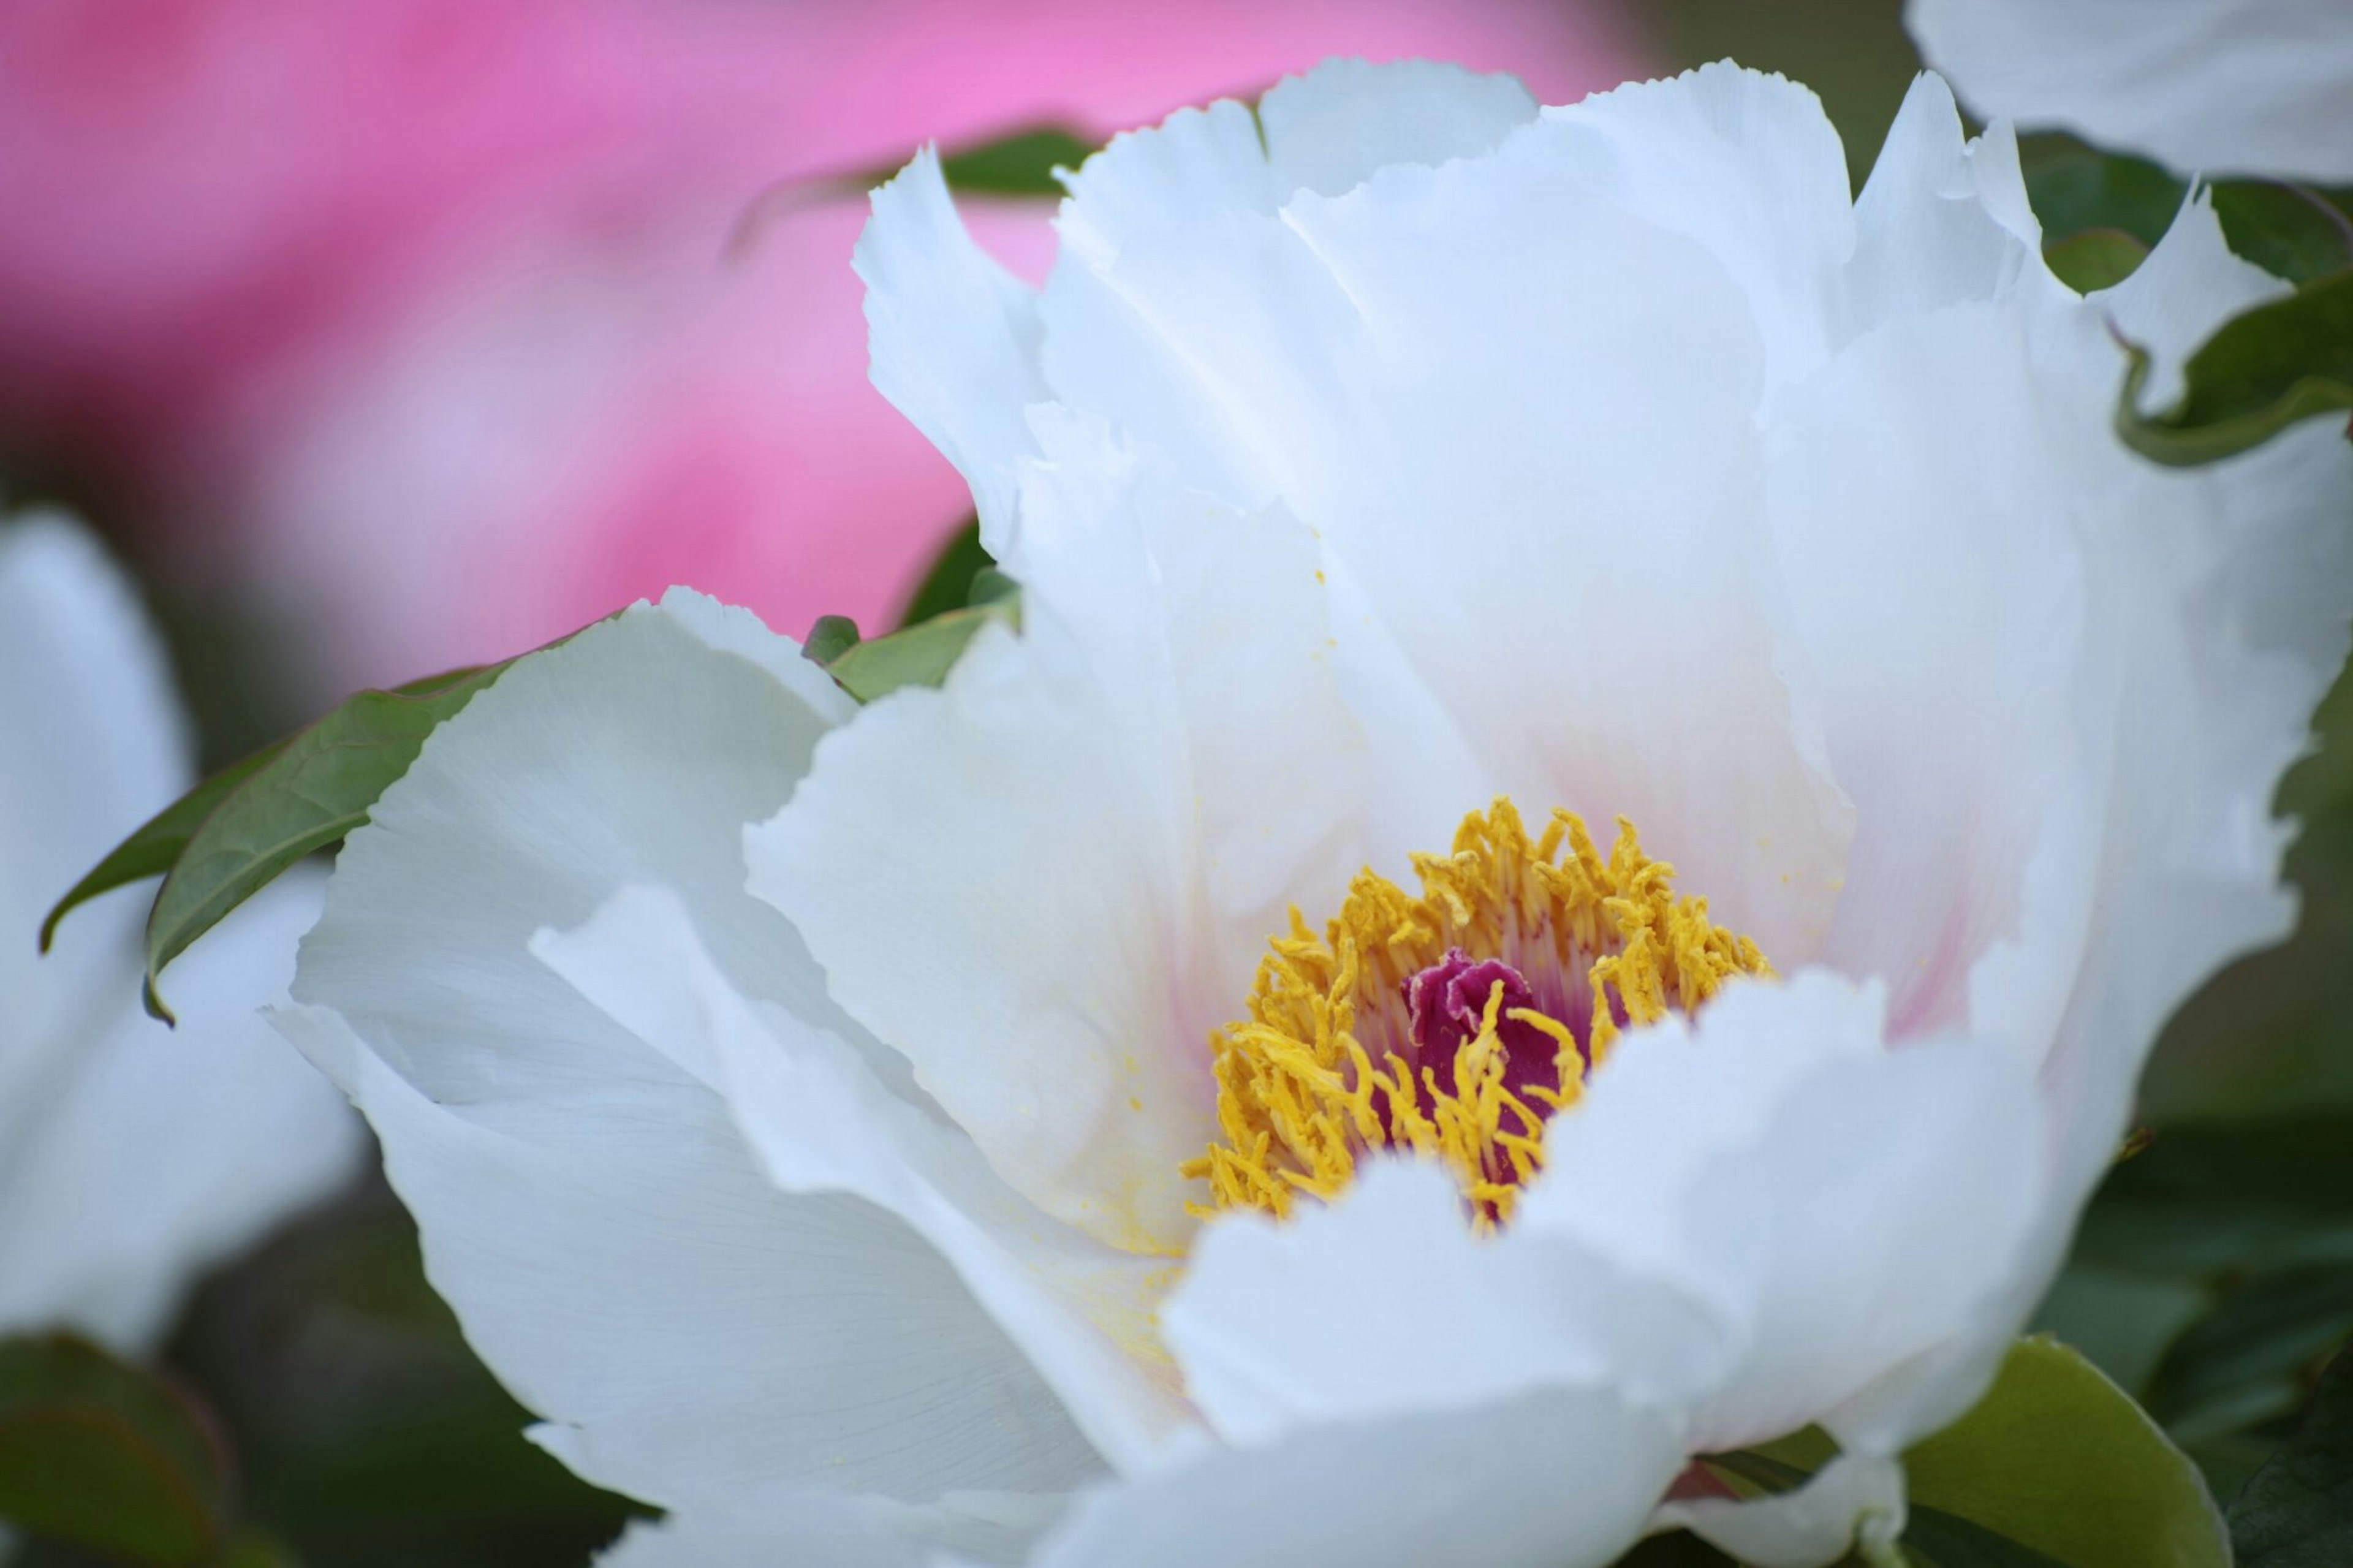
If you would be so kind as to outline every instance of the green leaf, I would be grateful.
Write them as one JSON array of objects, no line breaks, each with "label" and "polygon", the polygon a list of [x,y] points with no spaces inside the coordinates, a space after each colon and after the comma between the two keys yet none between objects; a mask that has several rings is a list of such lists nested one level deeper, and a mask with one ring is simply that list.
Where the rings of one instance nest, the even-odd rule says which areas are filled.
[{"label": "green leaf", "polygon": [[39,931],[38,946],[45,954],[50,948],[59,921],[74,908],[116,888],[168,872],[180,858],[202,820],[257,771],[280,753],[287,743],[281,741],[213,774],[135,831],[60,899],[46,918]]},{"label": "green leaf", "polygon": [[2077,1260],[2137,1275],[2199,1276],[2353,1260],[2353,1213],[2344,1195],[2353,1192],[2353,1118],[2339,1114],[2261,1120],[2228,1125],[2180,1125],[2161,1131],[2145,1152],[2111,1170],[2087,1211],[2076,1245]]},{"label": "green leaf", "polygon": [[1687,1531],[1676,1531],[1646,1538],[1617,1561],[1613,1568],[1740,1568],[1735,1560]]},{"label": "green leaf", "polygon": [[[804,655],[823,667],[858,701],[868,702],[907,685],[939,686],[975,635],[993,619],[1018,627],[1018,583],[997,569],[978,545],[976,529],[968,529],[944,549],[910,608],[911,623],[886,637],[860,641],[854,625],[842,616],[822,616],[804,647]],[[916,613],[944,600],[952,583],[962,605],[914,620]]]},{"label": "green leaf", "polygon": [[2196,466],[2247,451],[2303,418],[2353,411],[2353,271],[2313,282],[2286,298],[2258,306],[2229,321],[2192,354],[2187,365],[2185,395],[2170,408],[2151,416],[2140,408],[2150,363],[2147,350],[2127,342],[2130,365],[2115,418],[2125,443],[2144,456],[2168,466]]},{"label": "green leaf", "polygon": [[[941,171],[951,189],[958,194],[1019,198],[1060,197],[1065,190],[1054,171],[1078,168],[1100,144],[1057,125],[1027,127],[976,142],[941,150]],[[734,243],[740,246],[772,218],[819,201],[862,195],[899,174],[903,162],[844,174],[799,180],[777,187],[755,203]]]},{"label": "green leaf", "polygon": [[2347,203],[2353,193],[2319,191],[2298,185],[2261,181],[2234,181],[2212,186],[2213,205],[2233,252],[2277,277],[2298,284],[2353,267],[2353,217],[2348,216]]},{"label": "green leaf", "polygon": [[2116,227],[2085,230],[2045,246],[2045,259],[2057,278],[2082,294],[2113,287],[2128,278],[2148,253],[2149,247],[2136,237]]},{"label": "green leaf", "polygon": [[2040,134],[2020,138],[2021,166],[2032,208],[2047,238],[2060,240],[2090,230],[2113,228],[2153,247],[2180,210],[2187,184],[2149,161],[2103,153],[2064,134]]},{"label": "green leaf", "polygon": [[2150,1382],[2149,1408],[2186,1442],[2291,1413],[2303,1402],[2305,1374],[2353,1332],[2353,1263],[2296,1266],[2259,1274],[2233,1289],[2170,1346]]},{"label": "green leaf", "polygon": [[1905,1461],[1912,1495],[1921,1504],[1978,1523],[2075,1568],[2228,1568],[2230,1559],[2218,1514],[2196,1468],[2132,1400],[2077,1352],[2045,1337],[2015,1343],[1989,1394],[1960,1421],[1907,1452]]},{"label": "green leaf", "polygon": [[2253,1477],[2229,1510],[2229,1523],[2239,1568],[2337,1568],[2353,1560],[2353,1356],[2340,1352],[2323,1377],[2309,1415],[2298,1434]]},{"label": "green leaf", "polygon": [[1039,126],[1018,131],[983,143],[943,153],[942,170],[951,188],[959,192],[1015,196],[1060,196],[1063,187],[1054,176],[1056,168],[1076,169],[1095,149],[1096,143],[1058,126]]},{"label": "green leaf", "polygon": [[980,543],[977,520],[966,520],[939,551],[910,600],[898,624],[902,629],[971,604],[971,588],[976,574],[996,564]]},{"label": "green leaf", "polygon": [[2037,1312],[2033,1327],[2076,1349],[2122,1388],[2145,1401],[2145,1387],[2172,1342],[2213,1305],[2215,1288],[2198,1281],[2111,1269],[2077,1258],[2071,1261]]},{"label": "green leaf", "polygon": [[196,1564],[212,1559],[225,1533],[227,1468],[206,1420],[182,1394],[73,1335],[0,1341],[0,1518],[29,1534],[126,1562],[161,1565]]},{"label": "green leaf", "polygon": [[824,666],[836,680],[860,702],[870,702],[900,688],[913,685],[939,686],[974,636],[991,620],[1018,626],[1018,609],[1003,602],[953,612],[883,637],[859,642]]},{"label": "green leaf", "polygon": [[299,1568],[300,1559],[285,1542],[263,1531],[248,1531],[239,1533],[221,1552],[216,1568]]},{"label": "green leaf", "polygon": [[[1960,1420],[1904,1455],[1911,1510],[1902,1547],[1926,1568],[2230,1568],[2221,1520],[2194,1466],[2136,1405],[2081,1355],[2046,1337],[2015,1343],[1988,1394]],[[1710,1458],[1710,1466],[1767,1490],[1787,1489],[1827,1462],[1833,1446],[1811,1429],[1761,1449]]]},{"label": "green leaf", "polygon": [[147,924],[145,999],[151,1014],[171,1022],[155,986],[162,969],[248,897],[303,857],[335,843],[366,822],[368,811],[387,787],[404,774],[430,732],[502,674],[511,661],[434,677],[400,689],[360,692],[290,739],[221,797],[189,836],[158,890]]},{"label": "green leaf", "polygon": [[803,656],[822,666],[828,666],[861,639],[856,623],[849,617],[836,615],[828,615],[818,618],[802,646]]},{"label": "green leaf", "polygon": [[[2064,134],[2050,133],[2021,138],[2019,153],[2031,204],[2046,237],[2046,256],[2058,269],[2057,249],[2089,231],[2114,230],[2152,247],[2173,222],[2189,194],[2189,183],[2145,160],[2104,153]],[[2353,266],[2353,193],[2326,191],[2252,178],[2209,185],[2217,217],[2234,253],[2285,280],[2300,283]]]},{"label": "green leaf", "polygon": [[[1903,1560],[1917,1568],[2072,1568],[2036,1550],[1974,1522],[1914,1499],[1908,1508],[1906,1528],[1898,1548]],[[1810,1479],[1818,1464],[1797,1463],[1761,1449],[1711,1456],[1706,1462],[1746,1495],[1770,1494],[1794,1489]]]}]

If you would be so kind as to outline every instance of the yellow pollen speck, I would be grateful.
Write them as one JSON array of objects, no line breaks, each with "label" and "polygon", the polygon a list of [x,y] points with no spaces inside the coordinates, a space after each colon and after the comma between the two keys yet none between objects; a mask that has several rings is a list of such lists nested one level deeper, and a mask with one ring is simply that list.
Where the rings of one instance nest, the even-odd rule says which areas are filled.
[{"label": "yellow pollen speck", "polygon": [[[1508,1217],[1519,1190],[1542,1166],[1544,1121],[1578,1100],[1589,1066],[1601,1061],[1623,1027],[1695,1009],[1735,975],[1772,973],[1757,944],[1712,923],[1704,899],[1673,894],[1672,867],[1646,857],[1625,819],[1606,859],[1575,814],[1556,810],[1540,838],[1531,840],[1512,801],[1504,797],[1464,818],[1449,856],[1415,856],[1419,897],[1368,869],[1360,873],[1320,938],[1293,909],[1289,933],[1271,939],[1243,1017],[1211,1035],[1219,1137],[1183,1173],[1208,1182],[1210,1202],[1195,1212],[1249,1207],[1284,1216],[1301,1194],[1329,1200],[1352,1181],[1359,1156],[1387,1148],[1440,1161],[1452,1172],[1482,1229]],[[1505,984],[1497,981],[1449,1065],[1416,1060],[1405,983],[1459,952],[1472,961],[1498,960],[1528,979],[1546,1007],[1504,1006]],[[1518,1025],[1554,1045],[1550,1079],[1507,1088],[1504,1025]]]}]

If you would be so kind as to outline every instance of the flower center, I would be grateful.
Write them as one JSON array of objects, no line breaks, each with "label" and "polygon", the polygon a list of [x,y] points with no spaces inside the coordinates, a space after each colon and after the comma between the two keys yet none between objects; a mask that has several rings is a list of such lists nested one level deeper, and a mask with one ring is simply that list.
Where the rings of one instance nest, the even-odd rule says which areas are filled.
[{"label": "flower center", "polygon": [[1442,1162],[1453,1173],[1482,1229],[1508,1218],[1519,1189],[1542,1167],[1544,1122],[1578,1100],[1586,1079],[1624,1028],[1697,1008],[1735,975],[1772,973],[1756,944],[1711,922],[1704,899],[1673,894],[1671,866],[1647,858],[1625,819],[1606,859],[1575,814],[1556,810],[1540,837],[1531,840],[1512,801],[1466,816],[1447,856],[1415,856],[1419,897],[1369,870],[1360,873],[1320,938],[1293,909],[1290,934],[1273,938],[1254,983],[1247,1014],[1211,1037],[1220,1136],[1183,1173],[1208,1182],[1211,1202],[1197,1212],[1249,1207],[1285,1216],[1301,1194],[1328,1200],[1347,1185],[1364,1154],[1390,1149]]}]

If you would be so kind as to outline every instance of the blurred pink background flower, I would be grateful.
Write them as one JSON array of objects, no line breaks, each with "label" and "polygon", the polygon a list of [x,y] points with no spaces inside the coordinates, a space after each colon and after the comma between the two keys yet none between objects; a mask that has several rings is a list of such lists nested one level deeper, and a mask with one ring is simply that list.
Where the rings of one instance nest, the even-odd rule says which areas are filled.
[{"label": "blurred pink background flower", "polygon": [[[745,222],[777,183],[883,168],[931,138],[952,146],[1041,122],[1100,135],[1225,91],[1251,91],[1328,55],[1427,56],[1515,72],[1552,103],[1641,74],[1641,58],[1615,11],[1594,0],[1005,0],[989,5],[774,0],[417,0],[326,7],[303,0],[147,0],[97,8],[33,0],[0,12],[0,426],[10,445],[100,453],[111,486],[164,526],[184,562],[251,592],[309,634],[308,697],[518,651],[677,581],[749,605],[794,635],[826,610],[883,626],[969,500],[955,473],[866,385],[860,291],[848,263],[864,203],[833,198]],[[975,228],[1016,269],[1038,275],[1051,250],[1043,202],[995,204]]]}]

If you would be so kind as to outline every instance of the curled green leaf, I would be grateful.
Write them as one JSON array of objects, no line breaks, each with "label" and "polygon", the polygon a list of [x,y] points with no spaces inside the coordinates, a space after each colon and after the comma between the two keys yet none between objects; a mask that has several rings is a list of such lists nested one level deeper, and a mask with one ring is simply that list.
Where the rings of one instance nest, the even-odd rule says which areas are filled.
[{"label": "curled green leaf", "polygon": [[2184,394],[2171,407],[2152,416],[2142,409],[2151,357],[2140,345],[2126,343],[2130,363],[2114,418],[2120,436],[2137,453],[2169,467],[2197,466],[2247,452],[2302,419],[2353,412],[2353,271],[2319,279],[2285,297],[2257,307],[2228,321],[2191,355],[2186,366]]}]

